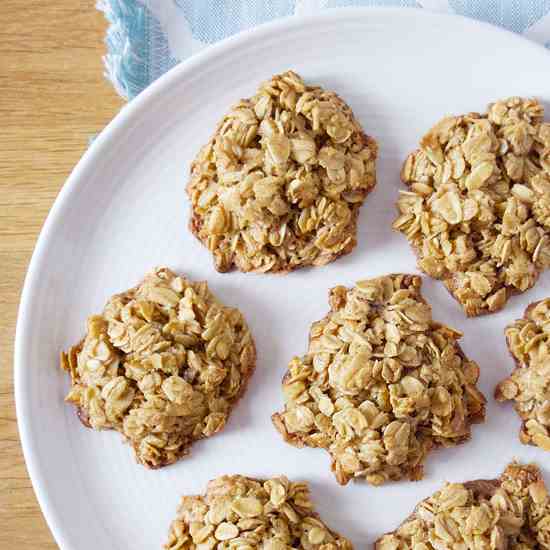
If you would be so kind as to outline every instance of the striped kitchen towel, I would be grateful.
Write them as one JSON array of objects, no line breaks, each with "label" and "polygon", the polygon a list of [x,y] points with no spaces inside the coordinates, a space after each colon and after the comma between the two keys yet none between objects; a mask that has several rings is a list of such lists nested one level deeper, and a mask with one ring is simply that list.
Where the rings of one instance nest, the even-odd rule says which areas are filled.
[{"label": "striped kitchen towel", "polygon": [[325,9],[350,6],[375,6],[404,7],[459,14],[494,24],[522,34],[550,48],[550,0],[98,0],[97,8],[104,12],[110,23],[106,39],[107,53],[104,59],[107,77],[113,84],[120,95],[127,99],[132,99],[157,78],[180,61],[209,45],[250,27],[285,16],[313,14]]}]

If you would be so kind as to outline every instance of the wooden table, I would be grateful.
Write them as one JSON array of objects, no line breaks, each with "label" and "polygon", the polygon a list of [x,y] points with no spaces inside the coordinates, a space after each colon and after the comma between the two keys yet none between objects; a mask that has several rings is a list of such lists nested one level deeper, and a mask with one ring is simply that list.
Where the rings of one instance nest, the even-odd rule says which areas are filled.
[{"label": "wooden table", "polygon": [[101,57],[106,49],[103,42],[106,25],[104,17],[94,9],[95,0],[63,0],[39,1],[3,0],[0,43],[0,263],[2,271],[0,277],[0,405],[0,548],[7,550],[49,550],[57,548],[40,511],[25,466],[19,442],[13,398],[12,354],[17,308],[24,275],[39,231],[56,196],[71,170],[85,150],[90,136],[100,131],[124,104],[104,78]]}]

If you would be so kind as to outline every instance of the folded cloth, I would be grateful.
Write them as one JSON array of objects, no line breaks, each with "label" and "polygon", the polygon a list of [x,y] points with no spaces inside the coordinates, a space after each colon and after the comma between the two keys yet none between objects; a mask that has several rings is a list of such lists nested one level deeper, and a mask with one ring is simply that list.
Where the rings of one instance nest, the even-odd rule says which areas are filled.
[{"label": "folded cloth", "polygon": [[110,23],[106,39],[108,52],[104,58],[106,75],[120,95],[127,99],[132,99],[161,75],[182,60],[213,43],[253,26],[285,16],[313,14],[329,8],[352,6],[371,6],[404,7],[459,14],[491,23],[522,34],[550,48],[550,0],[98,0],[97,7],[104,12]]}]

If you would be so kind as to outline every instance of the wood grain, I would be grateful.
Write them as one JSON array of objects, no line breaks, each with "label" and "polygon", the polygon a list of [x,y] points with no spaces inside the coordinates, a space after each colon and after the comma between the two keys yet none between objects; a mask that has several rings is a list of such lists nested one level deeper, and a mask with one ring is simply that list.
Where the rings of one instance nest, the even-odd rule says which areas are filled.
[{"label": "wood grain", "polygon": [[19,444],[13,398],[12,355],[17,310],[22,282],[39,230],[58,192],[71,170],[85,150],[90,136],[100,131],[120,108],[123,102],[104,79],[101,58],[105,50],[103,41],[106,25],[103,16],[94,9],[95,0],[60,0],[40,1],[3,0],[0,37],[0,262],[2,273],[0,280],[0,362],[0,549],[49,550],[57,548],[40,511],[26,469]]}]

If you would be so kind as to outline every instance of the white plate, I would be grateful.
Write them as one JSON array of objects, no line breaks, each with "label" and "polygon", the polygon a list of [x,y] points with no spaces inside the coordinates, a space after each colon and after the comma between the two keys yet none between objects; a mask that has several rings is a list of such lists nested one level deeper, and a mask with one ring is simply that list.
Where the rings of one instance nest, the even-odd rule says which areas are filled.
[{"label": "white plate", "polygon": [[[481,387],[488,398],[487,423],[474,427],[472,441],[457,448],[434,452],[427,461],[425,479],[419,483],[401,482],[375,488],[356,482],[340,488],[329,471],[329,456],[322,450],[292,448],[284,443],[270,423],[270,414],[281,407],[280,379],[291,356],[305,352],[308,326],[326,313],[329,287],[395,271],[415,272],[415,260],[403,236],[391,231],[401,162],[431,124],[446,114],[483,110],[489,101],[512,95],[536,96],[550,102],[550,53],[515,35],[469,20],[414,10],[346,9],[326,12],[313,18],[291,18],[250,31],[212,47],[171,71],[124,108],[85,154],[61,192],[42,231],[26,278],[17,330],[15,372],[18,421],[27,464],[39,500],[50,527],[62,550],[137,550],[161,547],[181,494],[203,492],[209,479],[229,472],[261,477],[281,473],[311,482],[315,502],[324,519],[361,548],[398,524],[420,499],[430,494],[444,481],[496,476],[512,458],[549,463],[542,451],[518,444],[519,421],[511,407],[496,405],[491,396],[496,382],[512,370],[502,333],[505,324],[521,315],[526,304],[550,294],[549,277],[543,276],[533,291],[512,299],[503,313],[468,321],[440,283],[425,279],[423,291],[432,304],[435,318],[464,331],[463,349],[481,365]],[[352,107],[367,132],[379,141],[378,185],[361,211],[358,249],[329,266],[278,276],[214,272],[210,255],[186,229],[189,207],[184,190],[190,159],[211,134],[216,122],[233,102],[252,93],[260,81],[291,67],[307,80],[337,91]],[[72,407],[62,402],[69,386],[67,377],[58,369],[58,353],[82,337],[87,315],[100,311],[108,296],[134,285],[147,270],[163,263],[196,279],[206,279],[222,301],[238,306],[246,315],[256,340],[259,360],[254,380],[223,433],[194,446],[190,457],[160,471],[149,471],[135,463],[130,449],[116,432],[94,432],[81,426]]]}]

